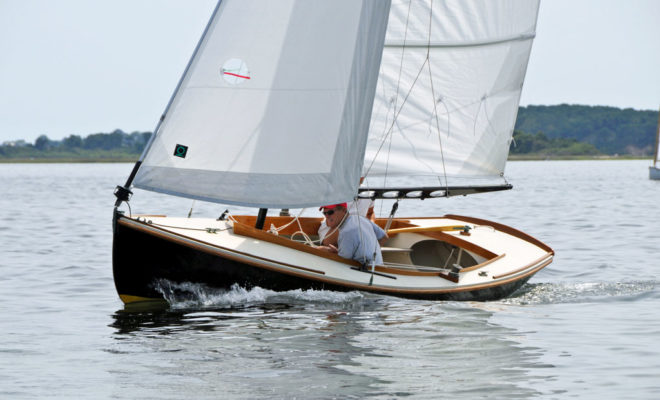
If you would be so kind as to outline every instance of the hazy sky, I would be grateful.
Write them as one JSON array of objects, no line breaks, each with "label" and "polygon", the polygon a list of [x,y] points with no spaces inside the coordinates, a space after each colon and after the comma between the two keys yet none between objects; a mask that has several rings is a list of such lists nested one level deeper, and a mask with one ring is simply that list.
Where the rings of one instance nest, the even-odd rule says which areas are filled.
[{"label": "hazy sky", "polygon": [[[128,132],[153,130],[170,97],[215,5],[216,0],[0,0],[0,141],[22,139],[33,142],[41,133],[58,140],[75,133],[84,137],[91,133],[110,132],[118,128]],[[660,105],[660,0],[542,0],[535,41],[522,96],[522,105],[563,103],[613,106],[657,110]]]}]

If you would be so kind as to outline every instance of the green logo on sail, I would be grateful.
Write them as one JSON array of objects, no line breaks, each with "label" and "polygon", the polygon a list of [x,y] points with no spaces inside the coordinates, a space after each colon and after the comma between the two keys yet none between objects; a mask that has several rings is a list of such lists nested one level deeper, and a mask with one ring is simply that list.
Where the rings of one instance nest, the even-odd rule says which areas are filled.
[{"label": "green logo on sail", "polygon": [[180,144],[177,144],[174,151],[174,156],[185,158],[187,153],[188,147]]}]

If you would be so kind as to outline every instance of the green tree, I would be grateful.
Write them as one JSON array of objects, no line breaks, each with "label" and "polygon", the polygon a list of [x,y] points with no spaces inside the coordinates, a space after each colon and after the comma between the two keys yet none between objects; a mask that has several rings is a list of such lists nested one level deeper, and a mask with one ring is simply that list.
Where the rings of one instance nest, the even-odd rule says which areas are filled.
[{"label": "green tree", "polygon": [[34,146],[37,150],[41,151],[45,151],[48,150],[53,147],[52,141],[45,135],[41,135],[35,140],[35,144]]},{"label": "green tree", "polygon": [[76,135],[70,135],[70,136],[64,139],[63,138],[62,144],[64,148],[69,149],[82,148],[83,146],[83,140],[80,136]]},{"label": "green tree", "polygon": [[553,106],[534,106],[520,107],[515,127],[516,130],[527,132],[543,132],[549,139],[564,138],[570,138],[582,142],[590,143],[601,152],[608,154],[624,154],[633,149],[650,156],[658,115],[656,110],[635,110],[630,108],[622,109],[611,107],[574,105],[562,104]]},{"label": "green tree", "polygon": [[125,134],[120,131],[116,131],[109,134],[99,133],[90,135],[85,138],[83,147],[86,149],[98,149],[107,150],[118,149],[122,147],[123,141]]}]

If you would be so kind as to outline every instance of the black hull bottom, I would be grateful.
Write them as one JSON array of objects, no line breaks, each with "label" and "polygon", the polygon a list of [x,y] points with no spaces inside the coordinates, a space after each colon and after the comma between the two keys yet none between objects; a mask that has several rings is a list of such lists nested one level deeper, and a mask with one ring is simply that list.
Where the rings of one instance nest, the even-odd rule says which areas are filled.
[{"label": "black hull bottom", "polygon": [[[227,289],[236,284],[247,289],[258,287],[275,291],[285,291],[299,289],[309,289],[339,291],[353,291],[355,288],[331,284],[262,268],[223,257],[217,254],[211,254],[159,236],[115,222],[113,244],[113,271],[116,289],[122,300],[131,299],[163,299],[163,295],[156,289],[156,283],[163,279],[175,283],[191,282],[200,283],[213,288]],[[432,293],[392,293],[370,290],[371,292],[408,298],[434,300],[473,301],[485,301],[501,299],[510,295],[524,285],[531,276],[527,276],[518,280],[505,283],[498,286],[458,292]]]}]

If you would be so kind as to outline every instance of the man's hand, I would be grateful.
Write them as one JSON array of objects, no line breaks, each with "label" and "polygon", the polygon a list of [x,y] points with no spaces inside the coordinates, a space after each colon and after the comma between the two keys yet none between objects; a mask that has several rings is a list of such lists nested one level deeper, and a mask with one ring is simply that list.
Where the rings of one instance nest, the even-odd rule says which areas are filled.
[{"label": "man's hand", "polygon": [[328,252],[336,254],[338,253],[338,248],[331,244],[326,245],[318,246],[317,248]]}]

